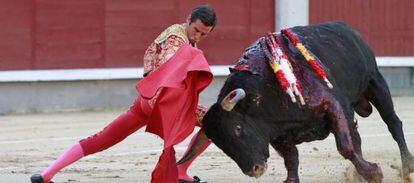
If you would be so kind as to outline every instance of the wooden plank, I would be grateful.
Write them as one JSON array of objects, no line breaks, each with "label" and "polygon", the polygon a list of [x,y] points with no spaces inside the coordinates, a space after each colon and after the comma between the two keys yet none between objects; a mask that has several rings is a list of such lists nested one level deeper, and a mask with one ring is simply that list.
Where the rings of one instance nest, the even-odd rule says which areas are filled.
[{"label": "wooden plank", "polygon": [[241,54],[244,48],[261,36],[274,29],[274,0],[265,0],[258,2],[252,0],[204,1],[191,1],[177,0],[169,1],[155,0],[151,1],[137,0],[119,0],[115,1],[107,0],[70,1],[62,0],[38,0],[34,1],[26,0],[0,0],[0,40],[0,48],[0,69],[37,69],[111,67],[131,67],[142,66],[142,58],[145,50],[161,31],[175,23],[181,23],[185,21],[192,8],[202,3],[209,3],[216,9],[218,16],[218,25],[209,37],[199,45],[204,51],[210,63],[219,64],[233,64]]},{"label": "wooden plank", "polygon": [[179,23],[176,17],[176,13],[174,11],[166,10],[153,11],[152,9],[147,9],[149,10],[135,11],[134,10],[122,11],[120,10],[106,11],[106,17],[105,26],[126,26],[147,27],[166,27],[170,25],[175,23]]},{"label": "wooden plank", "polygon": [[96,59],[100,57],[99,45],[95,43],[87,44],[82,44],[74,43],[72,44],[41,45],[37,48],[37,52],[39,60],[39,61],[44,60],[42,61],[49,60],[57,60],[55,61],[64,60],[71,60],[76,61],[76,59]]},{"label": "wooden plank", "polygon": [[31,49],[30,20],[30,5],[29,0],[18,0],[12,1],[4,0],[0,0],[0,44],[0,70],[21,69],[30,69],[31,64]]},{"label": "wooden plank", "polygon": [[68,29],[91,28],[99,28],[101,24],[101,18],[100,13],[103,7],[99,6],[102,2],[98,0],[78,1],[66,1],[60,0],[54,1],[42,0],[38,0],[36,6],[36,26],[37,32],[52,30],[57,30],[59,31]]},{"label": "wooden plank", "polygon": [[156,0],[146,1],[141,0],[137,2],[137,0],[115,0],[117,1],[111,0],[106,0],[106,10],[109,11],[141,11],[152,10],[156,12],[159,11],[172,11],[176,10],[175,3],[175,1]]},{"label": "wooden plank", "polygon": [[96,28],[71,28],[73,29],[51,30],[47,30],[39,31],[37,34],[38,44],[45,44],[49,45],[62,44],[80,44],[99,43],[101,39],[98,35],[99,35],[100,31],[100,29]]},{"label": "wooden plank", "polygon": [[216,41],[221,43],[220,44],[216,44],[213,40],[209,42],[204,42],[199,46],[204,52],[209,64],[216,65],[231,65],[235,64],[237,60],[241,57],[243,52],[253,41],[251,41],[247,39],[243,40],[221,41]]},{"label": "wooden plank", "polygon": [[[207,39],[200,43],[199,46],[204,52],[209,63],[216,65],[225,65],[234,64],[241,55],[244,49],[260,37],[270,31],[274,31],[274,0],[268,0],[256,1],[250,0],[230,0],[226,1],[207,1],[209,3],[214,7],[217,13],[218,21],[217,26]],[[206,1],[190,1],[192,2],[181,0],[178,3],[180,17],[186,17],[192,8]]]},{"label": "wooden plank", "polygon": [[258,38],[259,37],[264,35],[268,32],[273,32],[275,27],[274,20],[272,17],[274,17],[275,11],[274,5],[274,1],[252,1],[251,6],[251,15],[250,17],[251,21],[250,30],[251,34],[250,36]]},{"label": "wooden plank", "polygon": [[102,1],[97,0],[81,1],[64,1],[62,0],[56,1],[38,0],[36,6],[36,41],[36,61],[33,66],[35,69],[58,68],[82,68],[99,67],[103,65],[104,59],[103,47],[104,35],[102,32],[104,27],[103,18],[104,18]]},{"label": "wooden plank", "polygon": [[153,41],[164,28],[154,28],[142,27],[144,28],[138,27],[129,26],[127,27],[120,27],[114,26],[112,27],[106,27],[106,41],[110,43],[113,42],[139,42],[142,44],[146,43],[147,44],[148,44]]},{"label": "wooden plank", "polygon": [[120,43],[108,43],[107,46],[107,59],[105,65],[107,67],[142,67],[144,53],[147,47],[146,45],[140,44],[136,42],[124,42]]},{"label": "wooden plank", "polygon": [[412,10],[414,7],[414,2],[410,0],[374,0],[362,1],[360,0],[338,1],[320,0],[322,1],[310,1],[310,23],[313,24],[327,21],[336,20],[342,21],[350,25],[360,32],[363,38],[373,49],[377,56],[410,56],[414,55],[414,45],[410,43],[414,42],[414,13]]},{"label": "wooden plank", "polygon": [[56,60],[41,60],[39,59],[35,66],[30,69],[34,70],[38,70],[57,69],[72,69],[91,68],[99,68],[97,67],[96,67],[96,63],[100,61],[102,59],[80,59],[72,60],[68,59]]}]

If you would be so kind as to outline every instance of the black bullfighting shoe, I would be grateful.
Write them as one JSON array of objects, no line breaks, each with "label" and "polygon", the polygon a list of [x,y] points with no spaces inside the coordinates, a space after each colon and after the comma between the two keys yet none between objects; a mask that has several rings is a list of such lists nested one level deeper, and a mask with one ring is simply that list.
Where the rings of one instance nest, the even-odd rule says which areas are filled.
[{"label": "black bullfighting shoe", "polygon": [[205,181],[201,181],[199,177],[195,176],[193,178],[194,180],[193,181],[179,180],[179,183],[208,183]]},{"label": "black bullfighting shoe", "polygon": [[[39,174],[33,174],[30,179],[31,181],[31,183],[46,183],[43,181],[43,177]],[[55,182],[49,181],[49,183],[53,183]]]}]

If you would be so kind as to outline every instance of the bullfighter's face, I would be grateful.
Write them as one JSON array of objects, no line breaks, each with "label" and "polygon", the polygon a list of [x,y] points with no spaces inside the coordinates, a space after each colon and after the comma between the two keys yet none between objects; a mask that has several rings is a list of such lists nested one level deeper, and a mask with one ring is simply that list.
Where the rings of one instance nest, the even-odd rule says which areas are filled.
[{"label": "bullfighter's face", "polygon": [[206,38],[213,28],[213,26],[207,26],[199,19],[198,19],[195,21],[190,23],[190,21],[188,18],[186,25],[187,35],[189,40],[191,44],[196,44],[205,38]]},{"label": "bullfighter's face", "polygon": [[265,171],[267,167],[267,159],[269,156],[269,146],[268,148],[269,141],[265,134],[259,128],[255,122],[247,116],[236,111],[238,110],[229,111],[223,110],[219,104],[214,104],[208,111],[203,120],[203,127],[205,130],[206,134],[212,141],[215,144],[234,160],[245,174],[256,178],[262,175]]}]

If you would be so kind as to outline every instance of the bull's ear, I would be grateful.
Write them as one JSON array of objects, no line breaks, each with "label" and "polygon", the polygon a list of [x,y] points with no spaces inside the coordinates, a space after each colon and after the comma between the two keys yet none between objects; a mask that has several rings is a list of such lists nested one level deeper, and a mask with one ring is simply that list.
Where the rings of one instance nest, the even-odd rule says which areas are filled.
[{"label": "bull's ear", "polygon": [[222,108],[227,111],[231,111],[237,103],[239,101],[244,98],[245,98],[246,94],[244,90],[241,88],[237,88],[226,95],[226,97],[222,100],[221,105]]}]

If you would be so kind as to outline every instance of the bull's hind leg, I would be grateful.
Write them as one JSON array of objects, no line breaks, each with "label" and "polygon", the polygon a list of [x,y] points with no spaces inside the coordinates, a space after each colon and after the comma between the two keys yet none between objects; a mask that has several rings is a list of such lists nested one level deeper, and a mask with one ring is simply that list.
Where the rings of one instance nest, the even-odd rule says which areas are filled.
[{"label": "bull's hind leg", "polygon": [[382,118],[387,125],[388,129],[391,133],[393,138],[398,144],[402,160],[403,173],[404,177],[408,177],[410,172],[414,172],[414,159],[407,147],[403,132],[401,120],[398,117],[395,112],[391,96],[389,90],[385,81],[381,75],[378,75],[378,77],[370,81],[369,87],[366,92],[366,96],[371,103],[375,106]]},{"label": "bull's hind leg", "polygon": [[287,146],[288,145],[282,145],[274,142],[271,144],[274,148],[284,159],[284,163],[288,173],[287,178],[284,182],[285,183],[299,183],[298,168],[299,162],[298,155],[298,151],[295,145],[291,145]]},{"label": "bull's hind leg", "polygon": [[368,182],[381,182],[383,177],[382,172],[380,168],[377,164],[368,162],[364,160],[361,154],[359,149],[355,149],[354,146],[351,135],[351,130],[348,124],[353,123],[347,119],[350,119],[346,117],[343,109],[337,101],[332,100],[324,106],[326,110],[327,119],[330,123],[332,131],[335,137],[337,148],[340,153],[344,158],[349,159],[353,163],[357,170],[359,174],[363,176]]}]

